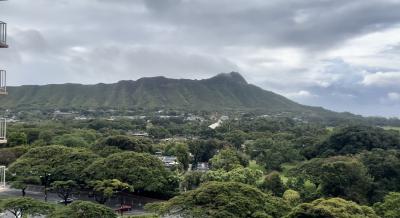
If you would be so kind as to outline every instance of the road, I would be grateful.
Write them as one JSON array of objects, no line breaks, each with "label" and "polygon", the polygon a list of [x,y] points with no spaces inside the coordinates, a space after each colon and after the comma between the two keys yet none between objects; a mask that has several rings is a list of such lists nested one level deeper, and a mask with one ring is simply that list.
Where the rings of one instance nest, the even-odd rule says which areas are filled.
[{"label": "road", "polygon": [[[122,199],[125,204],[129,204],[133,206],[133,210],[124,214],[127,215],[137,215],[146,214],[143,208],[146,203],[156,202],[160,200],[149,198],[144,197],[140,196],[130,195],[128,196],[123,196]],[[13,189],[9,188],[0,189],[0,198],[15,197],[23,196],[20,190]],[[28,190],[25,196],[40,200],[44,200],[44,193],[38,190],[34,191],[32,190]],[[115,209],[119,207],[119,198],[114,198],[107,202],[106,206]],[[54,193],[48,193],[48,202],[56,203],[62,200]],[[89,201],[95,201],[87,196],[87,194],[82,194],[73,196],[74,199]],[[12,216],[6,215],[1,215],[0,213],[0,218],[12,218]]]}]

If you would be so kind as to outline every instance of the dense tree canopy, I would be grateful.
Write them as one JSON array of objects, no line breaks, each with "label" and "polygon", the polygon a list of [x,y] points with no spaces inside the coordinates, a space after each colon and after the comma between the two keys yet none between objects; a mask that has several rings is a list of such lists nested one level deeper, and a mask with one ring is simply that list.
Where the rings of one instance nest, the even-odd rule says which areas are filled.
[{"label": "dense tree canopy", "polygon": [[55,218],[117,218],[117,216],[112,209],[102,205],[93,203],[92,202],[82,201],[75,201],[69,205],[60,209],[56,210],[50,217]]},{"label": "dense tree canopy", "polygon": [[191,141],[189,144],[189,151],[192,153],[193,157],[193,162],[195,163],[202,162],[206,162],[210,159],[216,154],[218,149],[222,149],[223,145],[220,141],[214,140],[194,140],[196,141]]},{"label": "dense tree canopy", "polygon": [[203,174],[201,178],[202,183],[203,182],[213,181],[226,182],[238,182],[255,186],[257,186],[257,184],[261,179],[263,175],[263,171],[247,168],[239,167],[227,172],[223,170],[209,171]]},{"label": "dense tree canopy", "polygon": [[19,176],[37,176],[41,177],[48,176],[50,181],[63,181],[67,180],[82,181],[82,172],[84,168],[94,161],[98,157],[88,150],[80,148],[72,148],[61,146],[54,146],[49,146],[34,148],[31,149],[25,154],[10,166],[9,171]]},{"label": "dense tree canopy", "polygon": [[210,160],[211,166],[214,170],[222,169],[226,171],[229,171],[238,167],[244,167],[248,166],[249,162],[249,159],[244,154],[232,149],[223,149],[216,155]]},{"label": "dense tree canopy", "polygon": [[371,150],[375,148],[387,149],[396,148],[400,148],[400,136],[399,132],[385,130],[381,128],[376,127],[364,126],[356,125],[358,126],[351,126],[342,128],[335,132],[324,142],[317,146],[315,151],[315,155],[320,156],[328,156],[349,154],[353,154],[358,153],[364,150]]},{"label": "dense tree canopy", "polygon": [[24,197],[20,197],[22,198],[12,198],[4,199],[0,200],[0,212],[8,212],[14,215],[15,218],[21,218],[25,217],[29,215],[31,216],[35,216],[46,215],[52,212],[54,208],[50,205],[46,203],[30,198]]},{"label": "dense tree canopy", "polygon": [[[86,191],[100,203],[107,203],[110,198],[123,200],[124,196],[133,193],[162,199],[177,196],[166,202],[150,206],[160,214],[170,214],[191,215],[195,217],[284,217],[289,213],[289,217],[376,217],[370,208],[360,205],[373,205],[379,216],[392,218],[398,216],[400,183],[400,157],[399,134],[394,127],[362,126],[354,123],[366,123],[359,120],[354,122],[340,121],[347,127],[329,126],[317,119],[306,119],[298,114],[290,116],[286,113],[263,115],[252,113],[228,113],[230,119],[223,121],[219,128],[213,129],[207,127],[218,119],[219,113],[166,110],[149,111],[145,109],[116,111],[105,109],[90,111],[75,109],[91,119],[78,120],[54,117],[54,110],[31,112],[36,117],[50,116],[51,120],[41,120],[37,122],[17,122],[9,125],[10,143],[0,150],[0,165],[8,165],[7,177],[11,186],[21,190],[23,195],[29,184],[43,185],[57,193],[65,200],[75,191],[83,195]],[[114,211],[102,205],[79,201],[70,206],[58,205],[50,217],[60,218],[91,217],[115,217]],[[160,152],[166,156],[176,156],[180,167],[166,167],[155,154]],[[133,132],[150,132],[150,137],[131,136]],[[209,162],[200,167],[195,167],[198,162]],[[21,117],[27,117],[26,112],[21,112]],[[106,120],[112,116],[115,120]]]},{"label": "dense tree canopy", "polygon": [[374,202],[381,201],[386,194],[391,191],[400,191],[400,152],[397,150],[392,150],[374,149],[374,150],[362,153],[357,156],[363,164],[367,167],[369,173],[374,179],[372,191],[369,195],[370,197],[370,201]]},{"label": "dense tree canopy", "polygon": [[151,140],[143,138],[133,137],[131,137],[120,135],[116,136],[111,136],[104,139],[100,142],[100,145],[105,146],[111,146],[116,147],[122,150],[125,150],[139,152],[152,152],[152,144]]},{"label": "dense tree canopy", "polygon": [[305,159],[300,154],[298,148],[297,150],[292,142],[285,139],[276,139],[276,140],[269,138],[260,138],[249,144],[246,151],[250,154],[251,158],[256,160],[259,164],[264,166],[268,170],[280,170],[283,163],[290,162],[299,161]]},{"label": "dense tree canopy", "polygon": [[230,182],[211,182],[203,185],[195,190],[184,193],[166,202],[154,205],[150,205],[147,207],[158,212],[156,213],[167,215],[176,215],[196,217],[211,217],[215,218],[236,217],[272,217],[280,218],[287,212],[288,207],[283,200],[264,193],[254,187],[240,183]]},{"label": "dense tree canopy", "polygon": [[400,193],[396,192],[392,192],[385,196],[385,197],[383,202],[375,204],[374,207],[375,211],[383,218],[398,218],[400,215]]},{"label": "dense tree canopy", "polygon": [[132,152],[125,152],[111,155],[106,158],[102,158],[97,160],[87,167],[84,172],[87,179],[91,181],[95,180],[112,179],[117,179],[128,184],[132,185],[135,190],[158,191],[165,191],[166,185],[171,182],[171,173],[165,169],[161,161],[157,158],[149,154]]},{"label": "dense tree canopy", "polygon": [[369,174],[367,169],[358,159],[350,157],[342,157],[338,156],[324,159],[313,159],[300,165],[291,172],[294,175],[302,176],[307,179],[320,186],[319,187],[321,194],[328,197],[341,197],[359,202],[366,203],[367,201],[367,195],[371,188],[372,182],[373,181]]},{"label": "dense tree canopy", "polygon": [[294,208],[291,212],[286,218],[351,218],[379,218],[375,213],[373,209],[369,207],[365,206],[361,206],[353,202],[349,201],[339,198],[333,198],[329,199],[319,199],[309,203],[300,204],[300,205]]}]

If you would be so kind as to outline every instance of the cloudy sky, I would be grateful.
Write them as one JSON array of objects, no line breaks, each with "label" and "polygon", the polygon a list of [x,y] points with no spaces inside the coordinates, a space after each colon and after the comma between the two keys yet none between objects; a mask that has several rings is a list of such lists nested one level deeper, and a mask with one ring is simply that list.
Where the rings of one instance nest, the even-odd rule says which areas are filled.
[{"label": "cloudy sky", "polygon": [[8,23],[10,48],[0,50],[0,66],[8,70],[9,85],[61,83],[69,82],[91,84],[101,82],[110,83],[122,80],[161,75],[174,78],[207,78],[222,72],[238,71],[251,83],[281,94],[301,103],[321,106],[338,111],[348,111],[365,115],[400,116],[400,0],[170,0],[12,0],[0,3],[0,19]]}]

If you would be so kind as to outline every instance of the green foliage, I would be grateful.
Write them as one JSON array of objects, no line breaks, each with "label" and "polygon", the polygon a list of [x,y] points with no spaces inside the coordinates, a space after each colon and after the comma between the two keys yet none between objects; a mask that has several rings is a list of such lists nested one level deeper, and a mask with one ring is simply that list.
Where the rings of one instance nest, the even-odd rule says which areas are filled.
[{"label": "green foliage", "polygon": [[87,147],[88,145],[88,144],[83,138],[70,134],[66,134],[64,135],[55,137],[53,140],[53,144],[62,145],[68,147]]},{"label": "green foliage", "polygon": [[25,133],[21,132],[12,132],[8,134],[8,145],[12,147],[16,146],[25,145],[27,144],[27,135]]},{"label": "green foliage", "polygon": [[385,196],[384,201],[381,203],[376,203],[374,206],[374,208],[378,215],[379,215],[383,218],[398,218],[400,214],[400,193],[396,192],[392,192]]},{"label": "green foliage", "polygon": [[15,161],[16,161],[16,159],[23,155],[29,149],[25,146],[17,146],[19,147],[4,148],[0,148],[0,165],[4,165],[7,166]]},{"label": "green foliage", "polygon": [[223,149],[216,155],[210,160],[211,168],[215,170],[222,169],[226,171],[229,171],[239,167],[244,167],[248,166],[249,162],[249,159],[243,154],[235,150],[231,149]]},{"label": "green foliage", "polygon": [[339,218],[379,218],[371,208],[366,206],[361,206],[353,202],[349,201],[339,198],[332,198],[330,199],[319,199],[309,203],[300,204],[300,205],[294,208],[286,218]]},{"label": "green foliage", "polygon": [[285,185],[284,185],[279,173],[277,172],[272,172],[266,176],[261,186],[262,189],[267,192],[270,192],[276,196],[277,196],[281,197],[285,191],[286,190]]},{"label": "green foliage", "polygon": [[20,198],[11,198],[0,200],[0,212],[8,212],[14,215],[15,218],[22,218],[28,216],[28,215],[33,216],[47,215],[53,211],[53,207],[52,206],[48,204],[31,198],[23,197],[24,198],[18,197]]},{"label": "green foliage", "polygon": [[190,161],[189,150],[188,145],[184,143],[177,143],[173,142],[167,144],[164,150],[164,155],[175,156],[176,156],[179,163],[181,164],[182,168],[182,169],[187,170],[189,166]]},{"label": "green foliage", "polygon": [[117,216],[112,209],[102,205],[86,201],[74,201],[74,202],[65,207],[59,209],[50,215],[50,217],[55,218],[117,218]]},{"label": "green foliage", "polygon": [[40,183],[40,178],[36,176],[20,176],[22,177],[18,177],[14,178],[12,182],[11,183],[11,187],[17,189],[21,189],[22,194],[23,198],[26,194],[25,190],[27,189],[29,184],[39,185]]},{"label": "green foliage", "polygon": [[240,130],[234,130],[234,131],[227,133],[224,138],[225,138],[225,140],[231,143],[236,149],[240,149],[242,145],[245,141],[247,137],[248,137],[246,133]]},{"label": "green foliage", "polygon": [[206,173],[199,171],[188,171],[190,172],[186,172],[183,176],[183,178],[180,185],[181,187],[181,191],[192,190],[200,186],[201,182],[201,177]]},{"label": "green foliage", "polygon": [[287,213],[288,207],[283,200],[264,193],[254,187],[240,183],[228,182],[211,182],[203,185],[195,190],[184,193],[166,202],[162,203],[146,205],[147,209],[152,210],[162,215],[176,215],[186,217],[211,217],[215,218],[236,217],[281,217]]},{"label": "green foliage", "polygon": [[395,131],[388,131],[381,128],[366,126],[350,126],[340,129],[334,133],[324,142],[317,146],[314,152],[314,155],[321,156],[328,156],[349,154],[353,154],[358,153],[364,150],[371,150],[375,148],[387,149],[400,148],[400,133]]},{"label": "green foliage", "polygon": [[293,169],[291,173],[309,180],[318,185],[322,195],[328,197],[341,197],[363,203],[367,203],[367,195],[370,190],[373,181],[366,168],[358,159],[350,157],[342,157],[338,156],[324,159],[313,159],[304,163]]},{"label": "green foliage", "polygon": [[82,172],[84,168],[94,161],[98,157],[91,152],[85,149],[64,147],[65,146],[46,146],[31,149],[9,167],[9,171],[16,174],[18,176],[34,176],[43,177],[49,174],[49,182],[56,181],[66,181],[64,180],[82,181]]},{"label": "green foliage", "polygon": [[257,184],[261,179],[263,175],[262,171],[256,170],[255,170],[248,168],[239,167],[227,172],[223,170],[209,171],[202,175],[201,180],[203,182],[215,181],[222,182],[238,182],[250,185],[257,186]]},{"label": "green foliage", "polygon": [[300,177],[292,177],[290,178],[289,178],[286,184],[287,188],[292,189],[300,193],[301,197],[301,199],[307,202],[310,201],[314,200],[320,197],[320,193],[317,186],[315,184],[308,180],[304,180],[304,178]]},{"label": "green foliage", "polygon": [[119,193],[126,192],[132,192],[134,191],[133,187],[126,183],[124,183],[116,179],[113,179],[109,180],[105,180],[99,181],[101,180],[90,182],[89,186],[90,185],[92,187],[95,198],[95,200],[99,203],[103,204],[107,202],[110,198]]},{"label": "green foliage", "polygon": [[193,161],[194,163],[203,162],[208,162],[217,152],[217,150],[222,148],[222,144],[218,141],[214,140],[197,140],[189,142],[189,151],[192,153],[193,157]]},{"label": "green foliage", "polygon": [[51,184],[51,190],[57,193],[58,196],[62,199],[63,199],[65,205],[67,205],[68,201],[69,198],[75,193],[78,186],[75,181],[69,180],[67,181],[56,181]]},{"label": "green foliage", "polygon": [[258,164],[262,165],[268,170],[281,170],[281,164],[285,163],[303,160],[305,158],[300,155],[299,149],[295,148],[292,142],[286,140],[278,139],[275,140],[270,138],[262,138],[257,140],[253,143],[249,144],[246,151],[250,154],[251,158],[256,160]]},{"label": "green foliage", "polygon": [[116,135],[118,136],[111,136],[104,139],[100,142],[101,147],[102,146],[109,146],[118,148],[122,150],[125,150],[139,152],[152,152],[152,142],[148,139],[143,138],[131,137],[120,135]]},{"label": "green foliage", "polygon": [[363,164],[367,167],[369,174],[373,177],[374,181],[372,191],[373,192],[369,194],[370,198],[370,202],[382,201],[384,196],[389,192],[393,191],[397,192],[400,191],[400,151],[396,150],[391,150],[373,149],[375,150],[363,152],[357,156]]},{"label": "green foliage", "polygon": [[284,192],[282,197],[285,201],[289,203],[289,205],[294,206],[298,205],[301,201],[301,197],[299,192],[289,189]]},{"label": "green foliage", "polygon": [[29,105],[30,108],[133,108],[145,108],[149,110],[159,108],[168,108],[173,109],[177,108],[189,110],[216,110],[235,109],[273,111],[293,111],[301,113],[311,111],[315,113],[333,113],[320,109],[303,106],[292,101],[284,97],[248,84],[244,80],[240,75],[232,77],[230,76],[219,75],[206,80],[197,81],[168,79],[163,77],[145,78],[136,81],[124,81],[114,84],[83,85],[75,84],[65,84],[46,86],[32,86],[10,87],[9,94],[6,98],[2,99],[2,106],[6,108],[25,107]]},{"label": "green foliage", "polygon": [[[117,179],[121,181],[132,185],[135,190],[155,191],[153,192],[162,191],[175,191],[166,189],[166,185],[171,184],[169,179],[171,179],[171,172],[167,171],[159,159],[151,155],[144,153],[128,152],[124,152],[111,155],[105,158],[102,158],[97,160],[86,168],[84,172],[85,176],[89,181],[109,179]],[[176,188],[179,186],[175,180]]]},{"label": "green foliage", "polygon": [[148,132],[150,136],[156,139],[163,139],[167,138],[171,136],[170,132],[166,129],[162,127],[153,127],[148,129]]}]

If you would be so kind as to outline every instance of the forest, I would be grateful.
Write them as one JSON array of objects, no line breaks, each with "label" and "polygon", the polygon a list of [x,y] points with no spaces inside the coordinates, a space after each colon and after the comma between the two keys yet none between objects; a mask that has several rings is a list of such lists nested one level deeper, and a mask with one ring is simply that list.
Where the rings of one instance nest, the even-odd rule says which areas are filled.
[{"label": "forest", "polygon": [[[17,217],[28,215],[44,215],[48,217],[115,217],[120,216],[106,204],[111,200],[129,194],[152,197],[160,200],[143,206],[146,212],[136,217],[276,217],[298,218],[303,217],[372,217],[394,218],[400,216],[400,130],[396,127],[371,125],[367,123],[349,122],[342,125],[330,126],[325,123],[311,122],[293,118],[246,115],[240,114],[226,119],[215,129],[208,127],[215,121],[215,117],[207,117],[203,120],[190,120],[178,117],[151,117],[144,119],[90,119],[86,120],[52,119],[32,122],[16,122],[9,126],[9,144],[0,148],[0,165],[7,166],[7,182],[12,188],[20,190],[20,196],[0,197],[0,211],[12,213]],[[44,187],[44,199],[50,193],[56,193],[64,204],[46,202],[26,196],[30,186]],[[70,198],[80,192],[90,196],[90,201],[77,200],[69,202]],[[161,157],[176,157],[176,164],[166,166]]]}]

